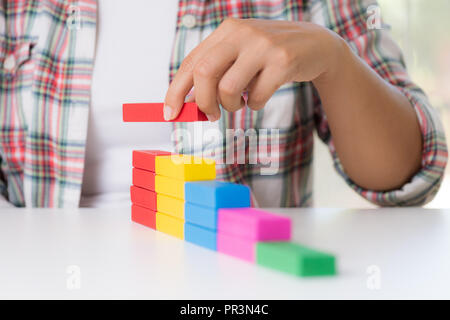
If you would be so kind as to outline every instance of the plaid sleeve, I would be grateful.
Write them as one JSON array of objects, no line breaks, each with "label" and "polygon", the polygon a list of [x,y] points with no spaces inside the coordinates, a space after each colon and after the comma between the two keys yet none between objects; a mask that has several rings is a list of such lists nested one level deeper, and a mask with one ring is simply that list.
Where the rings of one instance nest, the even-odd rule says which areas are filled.
[{"label": "plaid sleeve", "polygon": [[320,138],[328,145],[338,172],[355,191],[368,200],[380,206],[415,206],[422,205],[430,201],[438,191],[444,174],[448,156],[444,130],[437,111],[432,107],[423,91],[409,79],[401,51],[391,38],[388,27],[384,25],[377,29],[369,28],[367,23],[374,11],[370,10],[370,6],[377,5],[376,1],[336,0],[327,2],[324,16],[328,23],[328,27],[339,34],[348,42],[355,53],[359,56],[384,79],[400,90],[409,100],[417,115],[419,121],[423,139],[422,168],[411,180],[399,189],[386,192],[377,192],[362,188],[352,181],[345,173],[335,150],[327,121],[320,104],[320,100],[316,92],[315,104],[316,126]]}]

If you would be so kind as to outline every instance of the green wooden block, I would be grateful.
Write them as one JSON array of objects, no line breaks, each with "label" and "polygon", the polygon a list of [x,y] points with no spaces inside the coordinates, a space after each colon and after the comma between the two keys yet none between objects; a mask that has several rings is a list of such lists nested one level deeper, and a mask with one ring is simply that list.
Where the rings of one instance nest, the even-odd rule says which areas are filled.
[{"label": "green wooden block", "polygon": [[305,277],[310,276],[317,276],[336,275],[335,257],[333,255],[317,251],[313,249],[290,242],[258,242],[256,246],[256,260],[257,264],[267,267],[299,276]]}]

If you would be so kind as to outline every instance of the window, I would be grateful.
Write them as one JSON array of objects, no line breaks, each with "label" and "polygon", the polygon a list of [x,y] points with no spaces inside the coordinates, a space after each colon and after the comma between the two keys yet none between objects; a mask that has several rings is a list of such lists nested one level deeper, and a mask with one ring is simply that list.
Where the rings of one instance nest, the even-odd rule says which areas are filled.
[{"label": "window", "polygon": [[[448,34],[450,30],[450,21],[449,17],[450,5],[450,0],[435,0],[431,1],[421,0],[378,0],[384,22],[391,26],[391,33],[403,51],[410,77],[425,90],[433,106],[439,110],[447,135],[447,143],[450,139],[450,38]],[[321,143],[317,141],[315,153],[316,158],[314,187],[315,193],[315,207],[372,207],[366,201],[362,199],[346,186],[332,169],[332,164],[327,150]],[[450,208],[450,165],[439,193],[436,197],[427,207],[440,208]]]}]

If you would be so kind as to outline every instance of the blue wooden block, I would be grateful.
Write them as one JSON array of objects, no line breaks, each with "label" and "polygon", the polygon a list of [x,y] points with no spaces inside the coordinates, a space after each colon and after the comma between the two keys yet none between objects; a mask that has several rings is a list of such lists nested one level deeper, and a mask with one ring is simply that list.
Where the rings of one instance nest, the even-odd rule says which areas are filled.
[{"label": "blue wooden block", "polygon": [[209,249],[215,251],[217,250],[217,232],[213,230],[201,227],[187,222],[185,225],[185,240],[192,243]]},{"label": "blue wooden block", "polygon": [[185,205],[185,221],[195,225],[198,225],[207,228],[217,230],[218,209],[214,208],[201,206],[186,202]]},{"label": "blue wooden block", "polygon": [[195,204],[213,208],[229,208],[250,207],[250,188],[244,185],[212,180],[210,181],[205,181],[187,182],[185,185],[185,201]]}]

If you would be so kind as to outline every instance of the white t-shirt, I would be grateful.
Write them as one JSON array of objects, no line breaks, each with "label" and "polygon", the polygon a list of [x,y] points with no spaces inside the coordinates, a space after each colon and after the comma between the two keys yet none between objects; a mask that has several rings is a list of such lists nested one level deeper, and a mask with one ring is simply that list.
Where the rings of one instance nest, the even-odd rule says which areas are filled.
[{"label": "white t-shirt", "polygon": [[132,150],[139,149],[159,149],[172,151],[173,146],[170,139],[172,123],[122,123],[122,104],[128,102],[163,102],[168,85],[169,64],[175,32],[178,1],[118,0],[99,0],[96,56],[94,66],[91,102],[89,120],[85,167],[80,205],[84,207],[130,206],[129,188],[131,184]]}]

